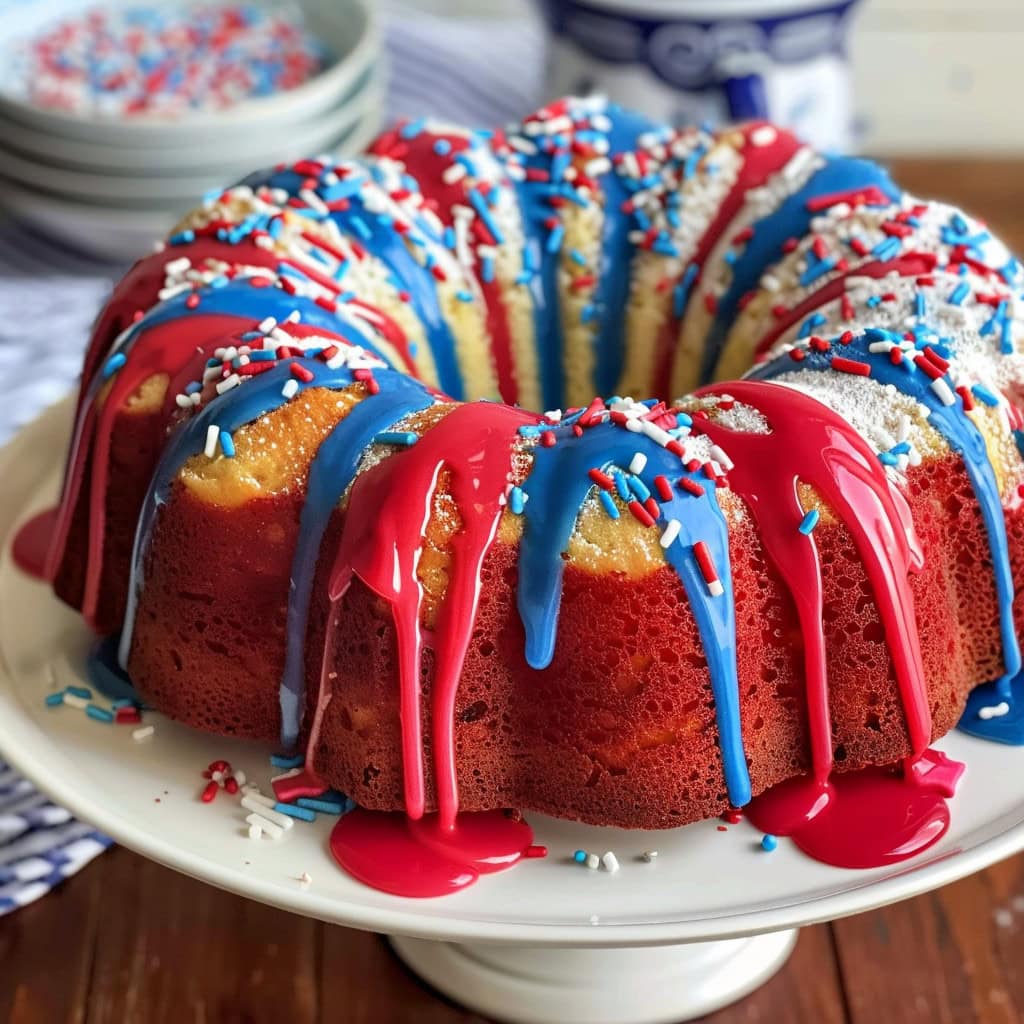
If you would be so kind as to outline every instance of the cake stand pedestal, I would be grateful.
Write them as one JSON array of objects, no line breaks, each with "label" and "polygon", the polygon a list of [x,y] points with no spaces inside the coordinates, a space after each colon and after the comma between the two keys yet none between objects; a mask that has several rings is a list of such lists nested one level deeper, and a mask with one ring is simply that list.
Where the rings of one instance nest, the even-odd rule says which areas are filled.
[{"label": "cake stand pedestal", "polygon": [[796,944],[796,928],[756,936],[654,947],[590,948],[473,945],[391,936],[389,941],[396,954],[421,978],[454,1001],[496,1020],[516,1024],[666,1024],[696,1019],[738,1000],[755,990],[783,966]]},{"label": "cake stand pedestal", "polygon": [[[95,721],[71,706],[46,707],[46,693],[85,679],[84,656],[93,641],[79,616],[12,564],[11,541],[16,525],[54,502],[74,404],[65,401],[28,426],[0,454],[0,751],[12,765],[71,812],[144,856],[239,895],[325,921],[389,935],[396,953],[418,974],[444,994],[492,1018],[517,1024],[646,1024],[693,1019],[743,997],[783,966],[801,926],[876,908],[960,879],[1024,848],[1024,751],[953,732],[937,746],[968,767],[952,806],[952,826],[935,846],[909,861],[869,871],[844,871],[811,861],[787,841],[768,854],[752,826],[705,822],[657,833],[629,832],[528,815],[547,856],[486,877],[463,891],[441,899],[405,899],[368,889],[340,870],[328,853],[332,817],[298,824],[279,841],[247,839],[246,811],[224,793],[209,805],[199,801],[204,766],[225,759],[267,791],[273,770],[266,745],[194,732],[148,711],[144,718],[155,730],[143,743],[132,740],[132,729]],[[587,870],[572,859],[577,850],[614,851],[621,866],[616,873]]]}]

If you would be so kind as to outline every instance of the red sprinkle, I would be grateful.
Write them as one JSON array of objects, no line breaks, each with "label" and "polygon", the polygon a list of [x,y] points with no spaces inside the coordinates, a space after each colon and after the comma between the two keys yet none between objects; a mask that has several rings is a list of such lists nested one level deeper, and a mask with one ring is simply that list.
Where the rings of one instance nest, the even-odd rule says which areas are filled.
[{"label": "red sprinkle", "polygon": [[871,366],[867,363],[858,361],[838,356],[833,356],[830,366],[835,370],[861,376],[870,376],[871,372]]},{"label": "red sprinkle", "polygon": [[305,383],[308,383],[314,379],[313,373],[306,367],[301,364],[293,362],[289,368],[292,376]]},{"label": "red sprinkle", "polygon": [[615,487],[613,479],[608,475],[596,468],[592,468],[588,474],[590,479],[600,487],[605,490],[610,491]]},{"label": "red sprinkle", "polygon": [[664,475],[659,475],[654,478],[653,483],[658,494],[662,501],[670,501],[673,496],[671,485],[668,480]]},{"label": "red sprinkle", "polygon": [[218,783],[214,781],[210,781],[203,790],[201,796],[201,801],[205,803],[209,803],[213,801],[216,796],[219,789]]},{"label": "red sprinkle", "polygon": [[688,477],[681,477],[677,482],[679,487],[696,496],[702,496],[706,493],[705,489],[702,485]]},{"label": "red sprinkle", "polygon": [[651,527],[655,525],[655,520],[643,505],[635,499],[632,499],[627,506],[635,518],[643,525],[647,527]]}]

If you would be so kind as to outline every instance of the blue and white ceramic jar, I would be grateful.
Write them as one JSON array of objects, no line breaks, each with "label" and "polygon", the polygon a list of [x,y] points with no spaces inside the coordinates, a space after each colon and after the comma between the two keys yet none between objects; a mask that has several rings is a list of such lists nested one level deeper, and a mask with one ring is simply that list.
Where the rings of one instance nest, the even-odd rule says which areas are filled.
[{"label": "blue and white ceramic jar", "polygon": [[793,129],[820,149],[846,149],[850,146],[853,122],[846,48],[850,17],[857,0],[542,0],[552,32],[547,94],[602,92],[624,105],[640,108],[655,119],[680,124],[706,120],[715,122],[764,116]]}]

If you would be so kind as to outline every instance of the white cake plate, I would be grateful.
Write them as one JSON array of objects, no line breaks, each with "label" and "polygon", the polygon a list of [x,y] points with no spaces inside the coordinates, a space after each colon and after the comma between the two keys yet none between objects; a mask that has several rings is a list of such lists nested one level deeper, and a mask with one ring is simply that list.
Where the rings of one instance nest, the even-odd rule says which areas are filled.
[{"label": "white cake plate", "polygon": [[[798,926],[868,910],[942,886],[1024,848],[1024,749],[1003,747],[954,732],[938,745],[969,768],[953,804],[953,826],[926,854],[892,868],[863,871],[839,870],[810,860],[784,839],[773,854],[760,849],[760,834],[745,823],[719,832],[717,820],[659,833],[602,829],[531,815],[530,820],[549,854],[442,899],[402,899],[366,888],[334,866],[327,844],[332,818],[298,824],[279,841],[247,839],[243,809],[223,792],[210,805],[199,802],[203,768],[222,757],[266,788],[272,771],[263,745],[202,735],[147,712],[156,733],[143,743],[132,740],[132,728],[93,721],[75,708],[47,708],[44,695],[79,678],[90,639],[78,616],[12,565],[9,548],[14,525],[56,497],[71,408],[66,402],[42,415],[0,454],[0,751],[53,799],[144,856],[237,894],[325,921],[390,934],[395,951],[422,977],[454,999],[501,1021],[538,1023],[636,1024],[693,1019],[746,995],[778,969],[793,947]],[[575,849],[615,852],[622,867],[616,874],[589,870],[570,861]],[[642,852],[658,849],[655,863],[643,863]]]}]

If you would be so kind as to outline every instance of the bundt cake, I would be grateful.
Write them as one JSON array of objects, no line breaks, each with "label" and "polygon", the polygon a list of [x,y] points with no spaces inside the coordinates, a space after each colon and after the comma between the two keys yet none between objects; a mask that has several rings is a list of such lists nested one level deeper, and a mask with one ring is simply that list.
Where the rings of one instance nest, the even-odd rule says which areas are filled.
[{"label": "bundt cake", "polygon": [[[671,130],[600,100],[554,102],[506,132],[469,131],[432,122],[405,123],[381,136],[361,160],[309,160],[254,176],[207,199],[119,284],[92,333],[47,574],[99,634],[121,633],[120,661],[145,701],[174,719],[217,733],[257,738],[306,751],[304,785],[337,787],[367,811],[438,812],[442,830],[462,812],[517,808],[624,828],[669,828],[745,806],[780,833],[807,826],[858,768],[884,783],[949,795],[960,769],[927,747],[958,722],[977,683],[991,683],[964,723],[1011,738],[1012,679],[1019,670],[1024,528],[1020,497],[1021,267],[987,228],[951,207],[906,196],[870,161],[818,154],[772,124]],[[838,863],[880,862],[896,852],[828,853],[807,832],[805,846]],[[941,819],[939,796],[922,813]]]}]

